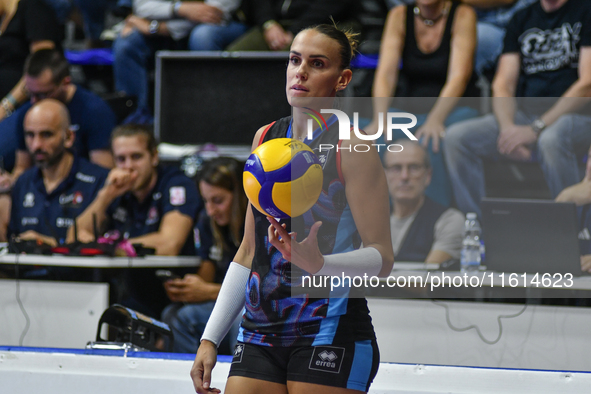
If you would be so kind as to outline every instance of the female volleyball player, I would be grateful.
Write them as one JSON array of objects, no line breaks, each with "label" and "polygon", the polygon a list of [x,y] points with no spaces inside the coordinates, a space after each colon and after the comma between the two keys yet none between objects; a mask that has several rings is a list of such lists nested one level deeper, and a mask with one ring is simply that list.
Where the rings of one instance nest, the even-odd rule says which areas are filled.
[{"label": "female volleyball player", "polygon": [[[202,393],[221,391],[210,387],[212,370],[216,361],[216,347],[238,313],[245,307],[244,314],[225,393],[353,393],[366,392],[378,369],[379,355],[374,333],[365,299],[327,296],[323,298],[291,297],[292,286],[299,286],[298,278],[308,273],[317,275],[384,276],[390,273],[393,261],[388,218],[389,206],[385,176],[376,150],[357,154],[351,147],[364,142],[353,135],[350,140],[339,141],[338,124],[334,118],[327,119],[326,126],[315,131],[313,139],[307,139],[307,121],[311,110],[318,111],[351,81],[352,72],[349,67],[354,45],[350,36],[330,25],[321,25],[303,30],[295,38],[291,47],[287,76],[286,93],[294,114],[260,129],[255,136],[252,149],[269,139],[287,137],[306,142],[320,157],[324,174],[323,189],[318,201],[310,211],[299,217],[279,222],[253,209],[248,210],[243,241],[226,275],[216,304],[205,330],[191,373],[196,391]],[[336,146],[340,144],[339,153],[335,149],[319,152],[320,144]],[[316,106],[314,98],[323,98]]]}]

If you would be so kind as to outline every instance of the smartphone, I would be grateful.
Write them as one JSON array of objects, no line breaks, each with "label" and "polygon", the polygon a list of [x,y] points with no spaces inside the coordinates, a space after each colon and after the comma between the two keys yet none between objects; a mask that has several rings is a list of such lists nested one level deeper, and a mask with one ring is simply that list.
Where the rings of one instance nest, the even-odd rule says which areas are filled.
[{"label": "smartphone", "polygon": [[180,276],[174,273],[169,270],[160,269],[155,272],[155,274],[158,278],[164,282],[169,280],[176,279],[180,278]]}]

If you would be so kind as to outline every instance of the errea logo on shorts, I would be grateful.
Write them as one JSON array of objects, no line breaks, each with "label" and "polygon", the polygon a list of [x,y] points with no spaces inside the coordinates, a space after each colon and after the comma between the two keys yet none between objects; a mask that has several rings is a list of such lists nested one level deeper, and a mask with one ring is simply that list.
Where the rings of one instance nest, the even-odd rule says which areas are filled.
[{"label": "errea logo on shorts", "polygon": [[315,347],[310,362],[309,369],[339,374],[340,371],[345,352],[345,348],[329,347],[322,346],[318,347]]},{"label": "errea logo on shorts", "polygon": [[244,345],[242,344],[237,344],[234,350],[232,363],[241,363],[244,352]]}]

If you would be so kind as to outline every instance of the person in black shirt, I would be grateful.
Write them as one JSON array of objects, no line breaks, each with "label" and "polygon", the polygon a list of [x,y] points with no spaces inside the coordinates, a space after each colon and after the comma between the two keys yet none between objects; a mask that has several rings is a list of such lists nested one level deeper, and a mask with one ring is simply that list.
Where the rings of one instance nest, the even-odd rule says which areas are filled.
[{"label": "person in black shirt", "polygon": [[[579,98],[591,96],[591,2],[571,0],[541,0],[515,14],[508,26],[503,51],[493,83],[493,114],[452,125],[446,132],[445,157],[457,204],[462,211],[480,213],[480,201],[485,192],[483,158],[496,160],[503,157],[521,161],[538,160],[543,171],[551,193],[555,197],[565,188],[580,181],[579,161],[591,143],[591,117],[576,113],[588,100]],[[518,111],[516,97],[525,97],[521,104]],[[559,99],[542,100],[542,97]]]},{"label": "person in black shirt", "polygon": [[[363,129],[369,134],[375,134],[378,129],[380,112],[385,121],[390,99],[396,92],[399,79],[406,82],[406,92],[397,91],[397,95],[416,98],[437,97],[432,108],[423,104],[418,111],[406,108],[417,115],[417,126],[412,130],[415,135],[428,150],[433,170],[433,179],[426,192],[431,199],[445,206],[451,206],[453,196],[440,147],[443,143],[443,137],[446,126],[478,115],[478,110],[464,106],[455,108],[461,96],[473,97],[479,95],[473,70],[473,60],[476,47],[476,15],[473,9],[469,6],[446,0],[429,1],[425,0],[417,0],[414,5],[404,5],[396,7],[389,12],[380,49],[380,57],[373,86],[373,122]],[[405,137],[400,131],[398,135],[393,136],[393,140]]]}]

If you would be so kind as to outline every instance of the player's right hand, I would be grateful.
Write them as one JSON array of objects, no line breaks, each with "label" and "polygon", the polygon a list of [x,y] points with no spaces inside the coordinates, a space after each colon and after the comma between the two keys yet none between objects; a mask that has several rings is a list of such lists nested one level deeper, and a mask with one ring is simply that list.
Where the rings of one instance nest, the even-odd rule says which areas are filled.
[{"label": "player's right hand", "polygon": [[211,373],[217,361],[217,349],[214,343],[207,340],[203,340],[198,349],[195,360],[190,373],[196,392],[200,394],[221,393],[221,390],[210,386],[211,384]]}]

